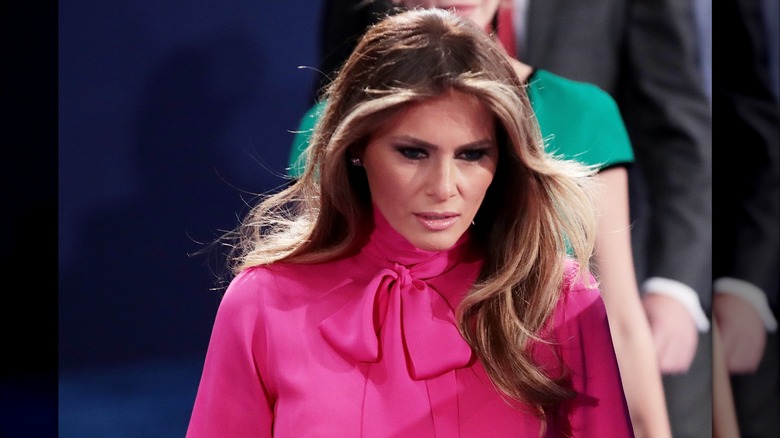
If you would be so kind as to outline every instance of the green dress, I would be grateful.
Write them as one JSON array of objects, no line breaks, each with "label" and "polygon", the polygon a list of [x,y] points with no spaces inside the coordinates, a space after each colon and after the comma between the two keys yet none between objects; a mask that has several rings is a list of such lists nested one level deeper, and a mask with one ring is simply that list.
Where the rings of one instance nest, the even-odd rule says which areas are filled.
[{"label": "green dress", "polygon": [[[617,165],[625,165],[634,161],[634,155],[626,129],[616,103],[610,95],[595,85],[567,79],[545,70],[536,69],[528,79],[528,94],[549,151],[565,158],[577,160],[587,165],[596,165],[600,170]],[[325,106],[325,101],[321,101],[310,108],[301,120],[290,154],[288,172],[290,176],[297,177],[302,174],[304,166],[303,160],[299,160],[308,144],[311,133]]]}]

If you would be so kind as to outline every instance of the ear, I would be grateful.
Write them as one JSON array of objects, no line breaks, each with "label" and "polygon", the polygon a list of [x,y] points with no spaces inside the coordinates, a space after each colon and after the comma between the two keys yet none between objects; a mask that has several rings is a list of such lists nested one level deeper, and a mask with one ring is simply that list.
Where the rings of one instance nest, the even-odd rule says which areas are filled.
[{"label": "ear", "polygon": [[351,147],[347,150],[346,155],[351,162],[356,159],[362,161],[363,156],[364,148],[358,148],[353,145],[353,147]]}]

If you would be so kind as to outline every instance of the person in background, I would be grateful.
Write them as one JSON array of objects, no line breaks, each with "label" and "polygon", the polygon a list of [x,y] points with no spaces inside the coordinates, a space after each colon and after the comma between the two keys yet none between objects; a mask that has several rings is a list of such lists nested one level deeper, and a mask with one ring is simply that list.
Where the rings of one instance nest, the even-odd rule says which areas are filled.
[{"label": "person in background", "polygon": [[595,0],[587,2],[571,2],[560,0],[513,0],[515,45],[526,62],[568,77],[597,84],[614,97],[624,118],[636,157],[636,163],[629,172],[633,247],[644,307],[649,319],[661,370],[664,374],[665,394],[674,437],[710,436],[712,426],[711,399],[712,372],[711,339],[709,315],[712,304],[712,181],[711,111],[699,72],[693,5],[692,0]]},{"label": "person in background", "polygon": [[770,88],[768,54],[771,41],[766,32],[760,11],[761,5],[755,0],[725,0],[718,3],[715,26],[729,40],[720,45],[713,69],[718,73],[713,75],[713,110],[716,159],[714,165],[716,202],[714,206],[714,277],[713,317],[721,333],[723,353],[731,381],[740,434],[744,437],[780,437],[780,388],[777,327],[778,295],[778,267],[780,263],[780,157],[780,120],[777,103]]},{"label": "person in background", "polygon": [[548,154],[523,87],[499,45],[470,21],[442,10],[418,10],[394,15],[369,29],[326,92],[328,105],[313,135],[303,175],[282,191],[262,198],[235,232],[224,237],[235,246],[233,277],[218,310],[186,436],[479,436],[633,436],[604,305],[589,267],[596,231],[592,168]]},{"label": "person in background", "polygon": [[[648,323],[641,303],[632,260],[628,203],[627,167],[633,162],[633,154],[626,130],[614,100],[605,92],[594,85],[569,80],[542,69],[536,69],[515,58],[508,56],[519,78],[527,87],[532,107],[539,122],[548,150],[599,168],[597,178],[602,189],[597,195],[600,208],[595,264],[603,296],[610,319],[611,331],[635,432],[638,436],[671,437],[661,380]],[[291,150],[289,172],[294,178],[301,175],[310,135],[326,106],[326,99],[320,99],[303,117]],[[500,0],[472,1],[468,7],[453,8],[456,13],[472,20],[495,37],[502,34]],[[359,20],[416,7],[445,8],[451,1],[409,1],[396,2],[397,10],[371,3],[357,8],[355,2],[346,17]],[[354,24],[324,21],[325,29],[356,31]],[[337,18],[338,13],[330,8],[347,6],[335,0],[323,13],[332,20]],[[337,64],[333,56],[324,56],[321,69],[332,68]],[[323,37],[335,41],[335,35]]]}]

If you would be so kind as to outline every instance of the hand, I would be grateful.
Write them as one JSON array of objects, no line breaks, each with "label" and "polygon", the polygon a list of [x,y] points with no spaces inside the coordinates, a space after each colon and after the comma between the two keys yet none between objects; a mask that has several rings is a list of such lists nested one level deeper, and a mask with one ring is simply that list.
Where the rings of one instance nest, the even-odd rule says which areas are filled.
[{"label": "hand", "polygon": [[760,315],[753,305],[740,297],[727,293],[716,293],[713,299],[713,314],[717,322],[727,369],[730,374],[750,373],[755,372],[759,365],[766,345],[766,330]]},{"label": "hand", "polygon": [[687,309],[677,299],[658,293],[645,293],[641,299],[649,322],[660,370],[664,374],[675,374],[687,372],[694,358],[698,342],[698,330],[694,320]]}]

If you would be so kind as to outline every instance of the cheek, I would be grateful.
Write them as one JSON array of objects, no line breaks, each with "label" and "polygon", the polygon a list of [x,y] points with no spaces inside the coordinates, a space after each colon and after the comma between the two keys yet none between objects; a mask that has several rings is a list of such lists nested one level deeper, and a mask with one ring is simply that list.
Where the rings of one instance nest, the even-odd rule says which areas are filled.
[{"label": "cheek", "polygon": [[[485,196],[492,182],[494,177],[494,173],[490,172],[484,172],[479,175],[474,176],[472,180],[473,184],[470,185],[469,196],[470,200],[481,203]],[[479,204],[474,207],[479,207]]]},{"label": "cheek", "polygon": [[400,172],[395,172],[382,166],[372,167],[365,168],[373,202],[379,205],[391,205],[398,204],[398,200],[402,200],[406,198],[409,185],[406,181],[406,177]]}]

